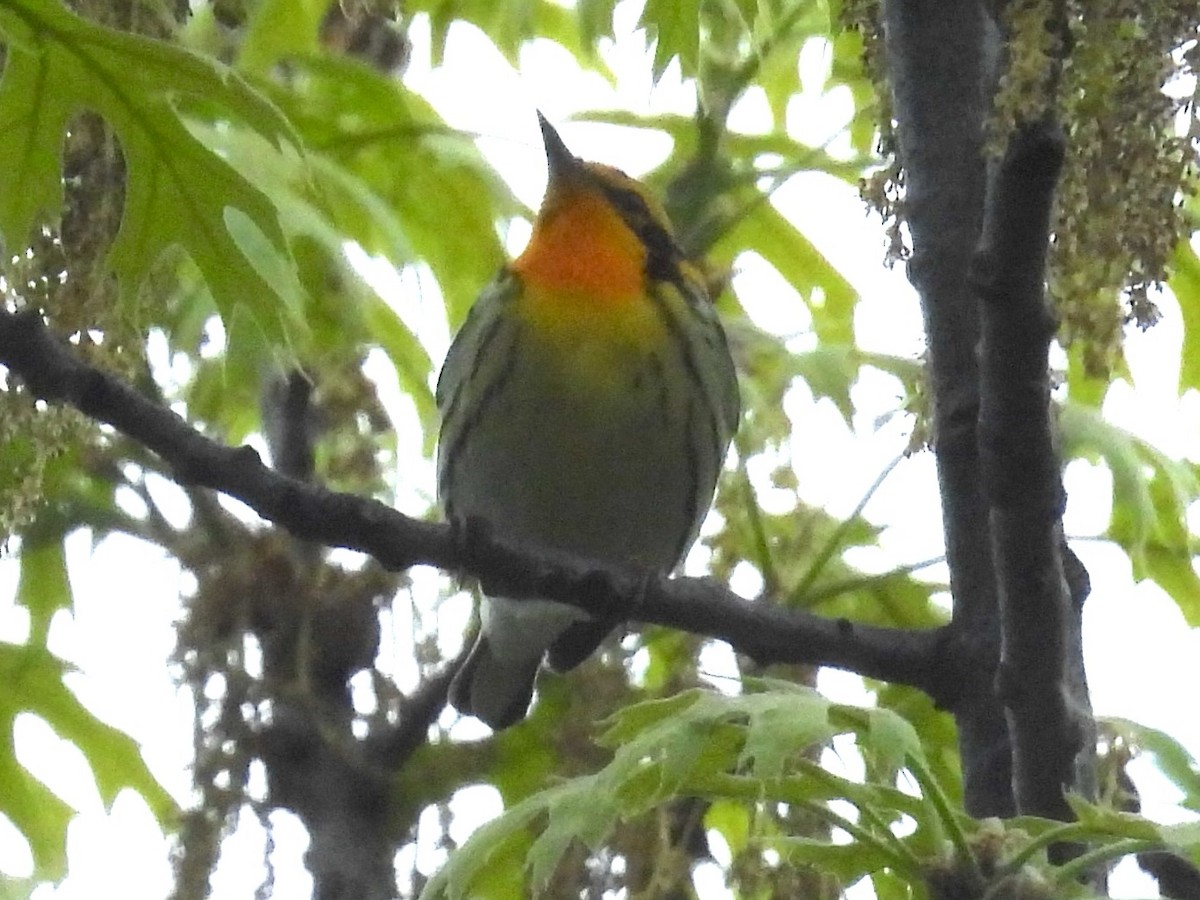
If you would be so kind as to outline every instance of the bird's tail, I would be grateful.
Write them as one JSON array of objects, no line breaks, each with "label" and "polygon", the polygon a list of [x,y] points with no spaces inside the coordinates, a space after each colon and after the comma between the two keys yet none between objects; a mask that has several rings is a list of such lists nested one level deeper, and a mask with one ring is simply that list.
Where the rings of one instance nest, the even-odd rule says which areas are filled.
[{"label": "bird's tail", "polygon": [[514,660],[501,660],[492,651],[486,636],[480,632],[469,655],[452,680],[449,690],[449,702],[462,714],[475,716],[495,730],[506,728],[521,720],[528,711],[542,654],[533,657]]}]

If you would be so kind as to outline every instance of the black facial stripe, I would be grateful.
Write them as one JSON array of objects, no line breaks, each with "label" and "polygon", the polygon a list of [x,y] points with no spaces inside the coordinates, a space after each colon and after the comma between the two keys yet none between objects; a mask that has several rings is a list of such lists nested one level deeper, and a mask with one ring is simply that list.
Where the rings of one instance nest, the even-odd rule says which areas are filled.
[{"label": "black facial stripe", "polygon": [[646,273],[650,279],[678,284],[683,280],[679,266],[685,257],[671,235],[651,214],[642,196],[636,190],[619,187],[606,181],[600,181],[599,185],[605,196],[645,247],[647,252]]}]

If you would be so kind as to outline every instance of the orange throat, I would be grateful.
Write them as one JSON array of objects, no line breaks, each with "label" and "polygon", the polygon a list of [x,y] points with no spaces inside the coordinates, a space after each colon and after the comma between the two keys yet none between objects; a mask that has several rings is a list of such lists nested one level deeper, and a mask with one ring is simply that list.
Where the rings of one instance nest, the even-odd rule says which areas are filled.
[{"label": "orange throat", "polygon": [[626,302],[642,296],[644,289],[645,250],[641,242],[602,195],[585,187],[570,186],[553,189],[548,195],[534,227],[529,244],[513,264],[513,269],[527,285],[544,294],[604,305]]}]

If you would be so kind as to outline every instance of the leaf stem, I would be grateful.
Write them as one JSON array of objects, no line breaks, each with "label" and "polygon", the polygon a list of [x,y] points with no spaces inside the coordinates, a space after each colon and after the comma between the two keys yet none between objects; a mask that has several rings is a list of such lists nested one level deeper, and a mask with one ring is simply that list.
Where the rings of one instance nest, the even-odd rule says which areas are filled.
[{"label": "leaf stem", "polygon": [[1118,859],[1127,855],[1168,849],[1167,845],[1159,841],[1134,838],[1127,838],[1097,848],[1073,859],[1056,869],[1053,876],[1056,884],[1066,884],[1077,880],[1089,870],[1114,859]]},{"label": "leaf stem", "polygon": [[778,571],[774,564],[759,504],[746,465],[747,453],[739,440],[738,453],[738,470],[741,478],[747,512],[747,517],[753,541],[753,552],[763,577],[765,591],[771,594],[778,594],[779,582]]},{"label": "leaf stem", "polygon": [[982,884],[986,881],[973,852],[968,838],[955,811],[951,806],[943,790],[923,760],[917,758],[910,753],[907,760],[907,768],[918,783],[926,799],[934,809],[961,861],[969,867],[978,884]]},{"label": "leaf stem", "polygon": [[868,488],[852,512],[840,522],[818,553],[816,558],[799,583],[790,592],[788,600],[789,605],[796,605],[806,598],[807,593],[838,549],[842,540],[850,528],[854,525],[869,502],[888,477],[906,457],[906,453],[901,453],[891,460]]}]

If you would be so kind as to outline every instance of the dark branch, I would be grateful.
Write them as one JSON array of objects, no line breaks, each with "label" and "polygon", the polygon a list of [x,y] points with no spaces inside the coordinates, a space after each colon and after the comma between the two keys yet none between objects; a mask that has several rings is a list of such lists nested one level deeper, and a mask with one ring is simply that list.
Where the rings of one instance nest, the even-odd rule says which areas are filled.
[{"label": "dark branch", "polygon": [[1076,760],[1084,743],[1086,688],[1081,699],[1069,681],[1068,664],[1078,619],[1068,589],[1062,553],[1061,517],[1065,501],[1051,418],[1048,352],[1056,325],[1043,290],[1054,194],[1064,155],[1065,137],[1055,125],[1045,120],[1016,129],[989,191],[984,237],[976,263],[976,284],[981,300],[982,323],[980,435],[984,482],[992,508],[993,551],[999,587],[1002,641],[1000,689],[1012,726],[1015,795],[1020,813],[1069,820],[1073,817],[1063,793],[1076,785]]},{"label": "dark branch", "polygon": [[224,447],[196,432],[183,419],[114,378],[80,361],[47,330],[38,314],[0,311],[0,359],[41,399],[68,403],[92,418],[107,423],[163,457],[181,483],[215,489],[236,498],[301,539],[364,552],[392,571],[423,564],[476,576],[485,589],[514,597],[540,597],[565,603],[605,617],[629,618],[720,638],[760,663],[785,662],[845,668],[870,677],[917,686],[938,700],[950,694],[955,677],[943,667],[943,630],[913,631],[875,627],[825,618],[763,602],[750,603],[708,579],[666,577],[652,573],[618,571],[564,555],[536,555],[497,540],[480,527],[460,529],[410,518],[377,501],[331,491],[280,475],[265,466],[252,447]]},{"label": "dark branch", "polygon": [[1013,815],[1007,722],[993,686],[999,655],[996,585],[992,566],[989,507],[982,489],[976,427],[979,413],[978,305],[969,283],[969,270],[980,236],[986,178],[982,147],[999,46],[998,36],[982,1],[947,3],[937,0],[889,0],[884,5],[887,64],[897,124],[897,151],[905,173],[905,216],[913,237],[908,276],[919,293],[927,337],[935,451],[954,610],[947,648],[948,664],[957,667],[957,692],[948,705],[956,717],[963,768],[965,809],[976,817]]},{"label": "dark branch", "polygon": [[1167,852],[1141,853],[1137,858],[1140,867],[1156,879],[1162,896],[1174,900],[1192,900],[1200,896],[1200,870],[1189,860]]},{"label": "dark branch", "polygon": [[370,763],[381,771],[389,773],[399,772],[415,751],[427,742],[429,731],[446,705],[450,681],[471,648],[468,642],[458,657],[444,666],[438,673],[428,677],[402,704],[398,723],[392,728],[375,730],[367,737],[365,754]]},{"label": "dark branch", "polygon": [[273,721],[257,735],[251,746],[266,767],[267,801],[271,807],[291,810],[301,819],[311,836],[304,863],[312,874],[315,898],[362,898],[366,900],[389,900],[396,895],[394,864],[396,846],[389,825],[389,785],[387,779],[369,766],[363,766],[351,742],[325,739],[330,725],[324,714],[312,704],[284,702],[275,705]]},{"label": "dark branch", "polygon": [[315,465],[316,415],[312,405],[313,384],[299,368],[269,376],[261,389],[260,410],[263,427],[263,435],[276,471],[305,482],[312,477]]}]

